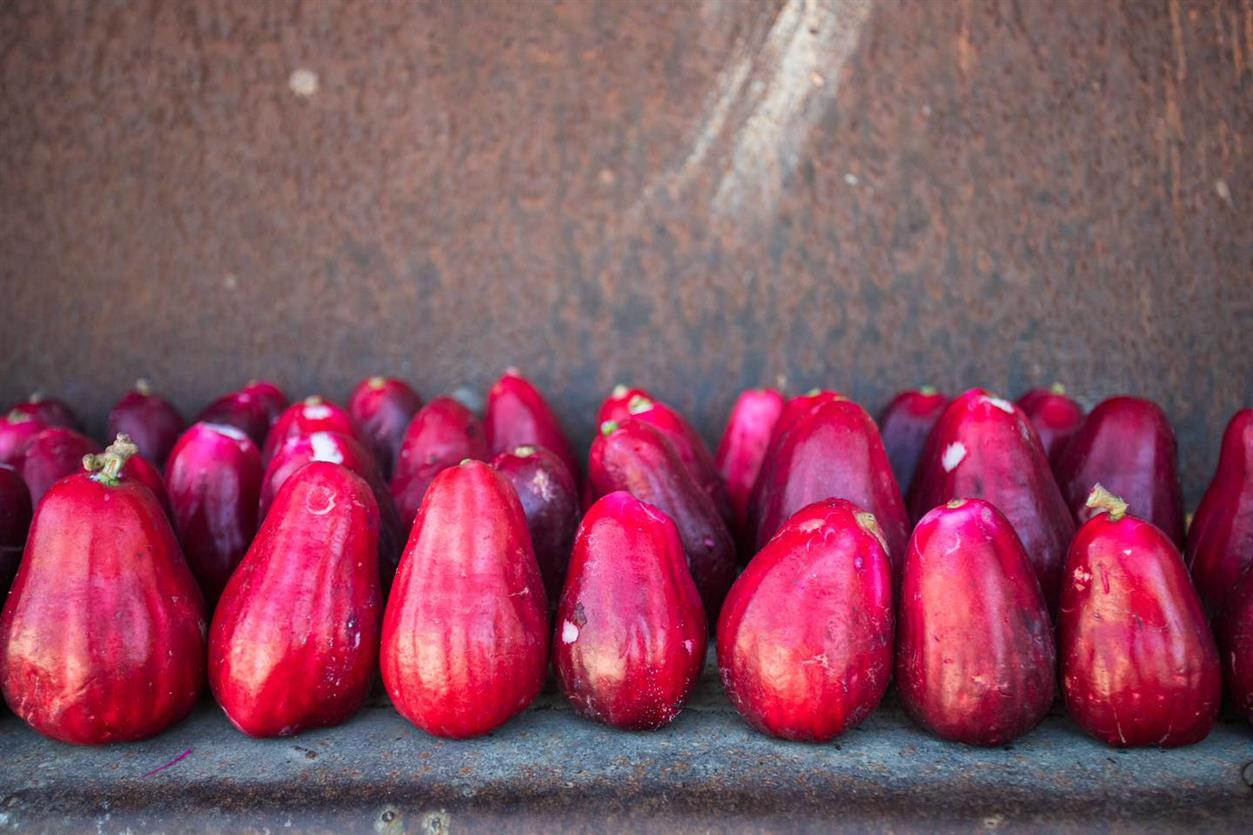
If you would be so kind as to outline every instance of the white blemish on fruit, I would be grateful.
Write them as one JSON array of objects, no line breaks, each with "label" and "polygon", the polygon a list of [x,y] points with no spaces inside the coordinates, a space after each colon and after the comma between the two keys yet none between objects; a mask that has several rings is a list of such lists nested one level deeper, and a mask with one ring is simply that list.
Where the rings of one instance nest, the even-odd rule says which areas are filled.
[{"label": "white blemish on fruit", "polygon": [[575,642],[579,635],[579,628],[570,620],[563,621],[561,637],[564,644],[571,644]]},{"label": "white blemish on fruit", "polygon": [[324,487],[318,487],[313,489],[307,494],[305,502],[306,508],[311,515],[320,516],[325,515],[335,508],[336,504],[334,492]]},{"label": "white blemish on fruit", "polygon": [[313,454],[313,460],[339,464],[343,463],[342,451],[330,433],[322,432],[317,432],[310,435],[309,439]]},{"label": "white blemish on fruit", "polygon": [[801,523],[798,527],[798,531],[802,533],[809,533],[817,530],[822,527],[822,520],[814,519]]},{"label": "white blemish on fruit", "polygon": [[321,420],[329,418],[331,414],[331,410],[328,406],[321,404],[304,405],[302,412],[303,417],[312,420]]},{"label": "white blemish on fruit", "polygon": [[1075,569],[1073,573],[1074,585],[1075,589],[1079,591],[1085,590],[1092,577],[1091,572],[1089,572],[1081,566]]},{"label": "white blemish on fruit", "polygon": [[967,450],[964,444],[959,441],[951,444],[946,448],[942,456],[942,466],[946,472],[951,472],[963,461],[967,454]]},{"label": "white blemish on fruit", "polygon": [[210,423],[206,425],[217,433],[240,443],[248,439],[248,436],[237,427],[227,424]]},{"label": "white blemish on fruit", "polygon": [[985,396],[981,400],[1008,414],[1014,414],[1014,405],[1005,400],[997,397]]},{"label": "white blemish on fruit", "polygon": [[689,655],[693,652],[694,646],[694,642],[690,639],[683,641],[683,646]]}]

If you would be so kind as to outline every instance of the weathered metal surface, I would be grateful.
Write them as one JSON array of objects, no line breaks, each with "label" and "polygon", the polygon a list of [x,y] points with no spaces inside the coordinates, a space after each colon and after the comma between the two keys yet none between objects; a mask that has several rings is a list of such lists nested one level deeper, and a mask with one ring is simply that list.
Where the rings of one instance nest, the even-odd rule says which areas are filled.
[{"label": "weathered metal surface", "polygon": [[654,733],[623,734],[576,718],[559,696],[543,696],[537,706],[486,739],[444,742],[416,730],[385,704],[372,706],[346,726],[267,742],[244,738],[208,703],[190,720],[150,742],[97,749],[74,748],[40,738],[11,716],[0,720],[0,824],[24,830],[168,831],[214,829],[416,832],[657,831],[780,831],[849,829],[1011,829],[1043,825],[1063,831],[1096,828],[1247,832],[1253,809],[1253,734],[1246,725],[1224,724],[1200,745],[1168,751],[1149,749],[1117,752],[1083,736],[1059,716],[1009,747],[983,750],[939,741],[918,731],[896,706],[881,708],[859,728],[829,745],[783,744],[751,731],[730,708],[710,668],[693,703],[670,728]]},{"label": "weathered metal surface", "polygon": [[978,383],[1009,393],[1061,378],[1088,404],[1113,392],[1136,391],[1160,400],[1180,427],[1187,491],[1194,502],[1210,473],[1226,416],[1252,399],[1253,8],[1246,2],[768,0],[764,2],[242,2],[102,3],[23,0],[0,4],[0,402],[39,388],[69,396],[102,432],[106,407],[138,375],[147,375],[189,412],[253,375],[277,376],[296,394],[319,390],[341,396],[366,373],[404,374],[428,393],[486,386],[506,364],[519,364],[546,388],[580,438],[589,438],[595,400],[620,378],[649,385],[715,434],[737,389],[786,376],[796,389],[827,382],[875,406],[898,387],[930,381],[951,390]]}]

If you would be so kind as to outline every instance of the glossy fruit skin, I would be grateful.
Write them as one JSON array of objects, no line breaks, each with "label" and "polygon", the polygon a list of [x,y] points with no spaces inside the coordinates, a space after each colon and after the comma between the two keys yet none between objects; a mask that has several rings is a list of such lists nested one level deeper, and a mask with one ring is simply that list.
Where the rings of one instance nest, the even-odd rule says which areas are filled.
[{"label": "glossy fruit skin", "polygon": [[1162,531],[1146,521],[1128,515],[1115,521],[1108,513],[1099,513],[1081,527],[1068,553],[1058,624],[1059,650],[1063,692],[1068,713],[1086,732],[1114,747],[1158,746],[1169,747],[1191,744],[1206,737],[1215,723],[1221,698],[1220,668],[1216,645],[1178,549]]},{"label": "glossy fruit skin", "polygon": [[707,618],[714,619],[735,576],[735,548],[730,534],[708,495],[701,489],[664,436],[653,427],[636,419],[628,418],[616,426],[607,423],[592,444],[589,460],[589,479],[595,498],[621,490],[667,514],[676,523],[693,578],[700,593]]},{"label": "glossy fruit skin", "polygon": [[148,390],[147,385],[141,382],[135,388],[123,396],[113,407],[108,416],[107,425],[109,439],[120,433],[128,435],[139,449],[139,454],[160,469],[164,466],[170,452],[187,425],[182,415],[172,404]]},{"label": "glossy fruit skin", "polygon": [[271,419],[266,405],[261,398],[248,391],[238,391],[226,394],[209,404],[196,419],[197,423],[233,426],[246,434],[259,449],[264,443],[271,424]]},{"label": "glossy fruit skin", "polygon": [[390,589],[404,546],[406,529],[399,516],[385,482],[379,474],[373,456],[355,439],[339,433],[323,431],[315,431],[308,434],[290,437],[276,453],[261,477],[259,520],[264,521],[283,484],[310,461],[323,461],[343,466],[364,480],[371,487],[380,521],[380,531],[378,539],[378,570],[384,594]]},{"label": "glossy fruit skin", "polygon": [[1055,383],[1054,387],[1029,390],[1017,400],[1017,404],[1031,422],[1036,431],[1051,467],[1056,468],[1065,446],[1078,431],[1084,420],[1085,414],[1083,407],[1065,394],[1065,389]]},{"label": "glossy fruit skin", "polygon": [[29,491],[23,479],[12,467],[0,465],[0,600],[5,595],[11,585],[20,563],[32,518],[32,504]]},{"label": "glossy fruit skin", "polygon": [[229,578],[247,551],[257,529],[262,470],[259,451],[251,439],[236,427],[223,424],[196,423],[181,436],[168,459],[166,471],[175,527],[183,547],[185,557],[205,597],[210,611],[214,608]]},{"label": "glossy fruit skin", "polygon": [[467,458],[485,461],[491,457],[482,424],[470,410],[452,397],[441,396],[433,399],[421,409],[407,428],[390,487],[402,524],[411,526],[427,489],[439,472]]},{"label": "glossy fruit skin", "polygon": [[558,607],[552,653],[559,685],[578,715],[624,730],[653,730],[669,724],[681,712],[703,669],[707,640],[706,617],[688,568],[677,528],[664,513],[619,490],[597,500],[581,523],[570,564],[570,573]]},{"label": "glossy fruit skin", "polygon": [[1224,433],[1217,469],[1188,529],[1185,556],[1194,583],[1208,612],[1212,615],[1221,612],[1236,583],[1253,562],[1253,409],[1243,409],[1233,416]]},{"label": "glossy fruit skin", "polygon": [[1063,500],[1035,431],[1026,416],[1015,406],[980,389],[971,389],[954,400],[945,410],[927,442],[907,501],[912,518],[919,519],[933,508],[957,498],[981,498],[987,500],[1009,519],[1029,556],[1051,610],[1055,610],[1063,562],[1076,525]]},{"label": "glossy fruit skin", "polygon": [[348,412],[338,405],[315,394],[290,406],[282,412],[272,425],[262,449],[262,463],[267,466],[276,453],[289,439],[318,432],[332,432],[347,436],[364,445],[364,440],[357,425]]},{"label": "glossy fruit skin", "polygon": [[620,422],[631,416],[628,407],[632,399],[643,398],[656,401],[654,397],[644,388],[627,386],[623,384],[617,384],[602,402],[598,410],[597,419],[597,427],[608,421]]},{"label": "glossy fruit skin", "polygon": [[375,376],[362,381],[354,390],[348,402],[348,411],[368,442],[368,447],[374,455],[383,478],[390,479],[409,423],[423,404],[419,394],[402,380]]},{"label": "glossy fruit skin", "polygon": [[703,491],[709,496],[718,512],[728,526],[734,525],[734,515],[725,484],[704,440],[678,411],[661,402],[637,395],[627,404],[630,417],[651,425],[665,437]]},{"label": "glossy fruit skin", "polygon": [[1245,721],[1253,726],[1253,569],[1246,570],[1228,598],[1222,613],[1215,621],[1215,631],[1220,653],[1223,678],[1232,709]]},{"label": "glossy fruit skin", "polygon": [[122,471],[123,475],[130,479],[139,483],[148,488],[156,498],[169,519],[173,522],[173,510],[165,483],[160,472],[146,459],[140,455],[136,454],[127,461]]},{"label": "glossy fruit skin", "polygon": [[37,508],[23,560],[0,621],[0,678],[8,705],[38,732],[67,743],[92,744],[137,740],[155,735],[186,716],[194,707],[204,679],[205,615],[200,592],[182,557],[168,519],[148,488],[123,479],[108,485],[83,471],[54,485]]},{"label": "glossy fruit skin", "polygon": [[312,462],[286,480],[252,546],[228,582],[213,619],[208,648],[209,683],[216,699],[235,727],[252,737],[288,736],[311,728],[339,725],[361,709],[375,676],[383,602],[377,564],[379,518],[373,492],[367,483],[344,467],[328,462]]},{"label": "glossy fruit skin", "polygon": [[825,499],[803,508],[791,517],[737,579],[723,605],[717,632],[718,665],[728,698],[745,719],[761,732],[789,740],[826,742],[858,724],[876,708],[886,691],[892,672],[894,623],[891,567],[877,526],[862,509],[842,499]]},{"label": "glossy fruit skin", "polygon": [[40,394],[34,394],[26,401],[11,406],[11,412],[17,412],[39,420],[44,426],[53,427],[61,427],[81,432],[81,425],[73,410],[64,402],[56,398],[46,397]]},{"label": "glossy fruit skin", "polygon": [[580,464],[557,416],[538,389],[515,369],[510,369],[489,389],[483,423],[489,451],[493,456],[523,446],[535,446],[547,449],[559,457],[570,475],[577,482],[581,476]]},{"label": "glossy fruit skin", "polygon": [[398,712],[430,735],[466,739],[488,733],[528,706],[541,690],[547,670],[549,633],[548,606],[519,500],[507,481],[485,462],[468,461],[441,471],[431,484],[417,516],[384,615],[381,648],[381,672],[387,692]]},{"label": "glossy fruit skin", "polygon": [[495,456],[490,465],[503,475],[515,489],[524,511],[534,550],[550,605],[555,607],[563,589],[575,535],[581,519],[578,488],[562,461],[552,452],[544,448],[524,446]]},{"label": "glossy fruit skin", "polygon": [[896,679],[905,709],[920,725],[942,738],[974,745],[1003,745],[1028,732],[1044,718],[1055,695],[1055,647],[1049,613],[1031,564],[1009,520],[989,502],[972,499],[952,502],[929,511],[915,528],[906,554],[898,620]]},{"label": "glossy fruit skin", "polygon": [[858,403],[838,397],[823,404],[798,421],[781,442],[760,476],[762,487],[756,513],[755,543],[761,549],[794,513],[812,503],[827,498],[843,498],[874,515],[885,538],[894,578],[898,578],[910,529],[908,515],[888,457],[873,420]]},{"label": "glossy fruit skin", "polygon": [[240,394],[245,394],[261,404],[262,409],[266,414],[271,426],[288,407],[290,403],[288,396],[276,383],[265,380],[253,380],[239,390]]},{"label": "glossy fruit skin", "polygon": [[26,447],[19,470],[30,491],[32,503],[37,506],[44,495],[56,481],[82,470],[82,460],[85,455],[102,451],[100,446],[93,440],[73,430],[60,427],[50,427],[36,434]]},{"label": "glossy fruit skin", "polygon": [[25,451],[33,437],[49,426],[37,417],[15,409],[0,418],[0,464],[20,468]]},{"label": "glossy fruit skin", "polygon": [[908,491],[913,480],[919,459],[931,430],[950,401],[949,396],[930,388],[900,391],[883,409],[878,420],[879,430],[901,492]]},{"label": "glossy fruit skin", "polygon": [[1178,475],[1176,439],[1168,418],[1162,409],[1151,401],[1136,397],[1120,396],[1105,400],[1095,407],[1063,451],[1055,471],[1062,493],[1076,520],[1081,524],[1091,515],[1084,505],[1091,490],[1098,483],[1127,503],[1129,513],[1155,524],[1179,547],[1183,545],[1185,530],[1184,502]]},{"label": "glossy fruit skin", "polygon": [[814,389],[804,394],[793,397],[786,401],[772,431],[758,476],[753,485],[748,504],[748,523],[747,540],[750,551],[755,545],[755,531],[758,520],[757,513],[761,503],[761,496],[764,485],[762,475],[769,466],[783,440],[795,425],[799,421],[819,407],[840,397],[838,393],[832,390]]},{"label": "glossy fruit skin", "polygon": [[785,401],[782,395],[773,388],[743,390],[734,403],[715,457],[716,468],[725,484],[733,515],[733,526],[737,539],[744,541],[749,529],[749,504],[754,484],[762,466],[774,427],[784,407]]}]

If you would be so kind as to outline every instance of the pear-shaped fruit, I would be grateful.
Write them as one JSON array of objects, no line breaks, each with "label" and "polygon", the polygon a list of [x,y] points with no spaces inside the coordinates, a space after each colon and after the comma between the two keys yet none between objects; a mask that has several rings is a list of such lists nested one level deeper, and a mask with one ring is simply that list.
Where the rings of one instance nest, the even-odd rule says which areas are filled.
[{"label": "pear-shaped fruit", "polygon": [[452,397],[440,396],[427,403],[415,416],[406,431],[390,487],[400,517],[404,526],[411,526],[427,489],[439,472],[466,459],[487,460],[490,456],[482,424],[470,410]]},{"label": "pear-shaped fruit", "polygon": [[520,501],[506,479],[483,461],[467,461],[439,472],[427,491],[415,521],[385,611],[381,647],[381,670],[386,689],[396,710],[424,731],[439,736],[463,738],[486,734],[528,706],[542,688],[547,669],[549,633],[548,607]]},{"label": "pear-shaped fruit", "polygon": [[1017,404],[1034,426],[1050,465],[1055,468],[1060,460],[1062,451],[1071,438],[1077,433],[1085,417],[1084,409],[1079,403],[1067,396],[1065,387],[1055,382],[1050,388],[1030,390],[1018,399]]},{"label": "pear-shaped fruit", "polygon": [[878,426],[896,478],[902,492],[907,491],[912,483],[919,458],[932,428],[950,401],[949,396],[931,387],[899,392],[884,408],[879,417]]},{"label": "pear-shaped fruit", "polygon": [[1154,746],[1172,747],[1194,743],[1206,737],[1216,721],[1221,693],[1219,661],[1214,639],[1177,547],[1157,526],[1127,514],[1127,504],[1097,484],[1088,499],[1088,509],[1096,514],[1080,528],[1067,557],[1058,623],[1059,652],[1064,697],[1069,714],[1089,734],[1115,747]]},{"label": "pear-shaped fruit", "polygon": [[0,600],[7,593],[20,563],[32,518],[32,505],[29,491],[23,479],[13,468],[0,464]]},{"label": "pear-shaped fruit", "polygon": [[[785,399],[775,389],[763,388],[746,390],[741,393],[732,408],[715,459],[717,469],[725,484],[733,515],[733,532],[743,545],[749,530],[749,504],[753,487],[762,466],[774,427],[784,407]],[[753,548],[741,546],[741,561],[745,563]]]},{"label": "pear-shaped fruit", "polygon": [[377,564],[379,516],[370,485],[342,465],[312,461],[285,481],[253,544],[227,584],[216,611],[209,639],[209,680],[214,695],[233,724],[248,735],[258,737],[287,736],[311,728],[341,724],[358,711],[368,694],[375,675],[383,604]]},{"label": "pear-shaped fruit", "polygon": [[495,456],[490,464],[513,485],[522,505],[537,561],[539,565],[550,605],[555,607],[563,588],[575,535],[580,519],[579,493],[574,480],[559,457],[547,449],[531,446],[522,446]]},{"label": "pear-shaped fruit", "polygon": [[1243,409],[1233,416],[1224,433],[1217,470],[1188,528],[1185,556],[1196,588],[1211,615],[1221,612],[1229,595],[1239,579],[1253,563],[1253,409]]},{"label": "pear-shaped fruit", "polygon": [[886,690],[892,673],[893,645],[892,580],[888,553],[874,516],[842,499],[824,499],[796,512],[736,580],[724,604],[718,625],[718,660],[724,686],[733,705],[757,729],[783,739],[826,742],[860,723],[878,705]]},{"label": "pear-shaped fruit", "polygon": [[380,474],[386,479],[390,479],[409,423],[422,405],[421,397],[403,380],[375,376],[362,381],[353,392],[348,403],[348,410],[364,436],[378,464]]},{"label": "pear-shaped fruit", "polygon": [[549,450],[561,460],[572,478],[578,481],[581,473],[579,462],[557,416],[538,389],[516,369],[511,368],[489,389],[483,423],[490,452],[495,455],[523,446],[534,446]]},{"label": "pear-shaped fruit", "polygon": [[347,436],[364,446],[365,442],[356,423],[345,409],[337,404],[318,395],[313,395],[286,408],[273,423],[262,448],[262,462],[266,467],[278,451],[290,438],[308,435],[317,432],[332,432]]},{"label": "pear-shaped fruit", "polygon": [[73,430],[60,427],[50,427],[41,431],[31,438],[23,453],[19,470],[30,491],[32,502],[36,507],[44,495],[58,480],[81,471],[84,455],[100,452],[100,447],[94,440]]},{"label": "pear-shaped fruit", "polygon": [[120,433],[128,435],[138,447],[139,454],[158,468],[163,467],[171,450],[186,427],[186,422],[181,413],[168,401],[153,393],[147,381],[139,380],[131,391],[126,394],[113,406],[108,416],[108,437],[114,437]]},{"label": "pear-shaped fruit", "polygon": [[906,711],[923,726],[942,738],[974,745],[1003,745],[1033,729],[1047,713],[1055,693],[1055,649],[1051,622],[1038,581],[1020,541],[1006,517],[988,501],[957,499],[926,514],[915,528],[905,559],[899,615],[896,679]]},{"label": "pear-shaped fruit", "polygon": [[1215,623],[1224,679],[1231,706],[1244,721],[1253,724],[1253,569],[1247,569],[1227,599],[1223,611]]},{"label": "pear-shaped fruit", "polygon": [[558,609],[553,646],[554,665],[561,689],[579,715],[625,730],[652,730],[670,723],[681,711],[703,668],[707,638],[705,615],[689,572],[677,529],[667,515],[622,491],[606,494],[592,506],[579,528],[567,580]]},{"label": "pear-shaped fruit", "polygon": [[135,740],[155,735],[190,713],[202,687],[205,668],[205,613],[200,591],[181,554],[170,523],[151,491],[121,475],[125,460],[137,450],[123,437],[103,454],[86,459],[87,469],[54,484],[38,506],[21,565],[0,619],[0,680],[6,700],[15,713],[41,733],[66,742],[90,744]]}]

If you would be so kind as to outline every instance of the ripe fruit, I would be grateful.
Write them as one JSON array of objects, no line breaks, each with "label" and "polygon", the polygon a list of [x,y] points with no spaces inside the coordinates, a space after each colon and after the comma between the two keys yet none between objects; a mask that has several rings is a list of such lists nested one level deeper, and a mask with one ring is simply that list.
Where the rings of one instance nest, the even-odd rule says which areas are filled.
[{"label": "ripe fruit", "polygon": [[1216,631],[1223,669],[1223,676],[1232,707],[1243,720],[1253,725],[1253,570],[1245,570],[1243,577],[1230,594],[1223,614],[1216,619]]},{"label": "ripe fruit", "polygon": [[67,743],[90,744],[135,740],[153,736],[189,714],[195,703],[204,678],[205,626],[202,597],[181,555],[170,523],[150,491],[120,474],[127,457],[137,448],[124,438],[85,462],[87,469],[54,485],[37,508],[23,560],[0,620],[0,682],[10,708],[39,732]]},{"label": "ripe fruit", "polygon": [[680,413],[665,404],[637,394],[628,403],[629,416],[648,424],[660,432],[670,444],[703,491],[708,495],[724,521],[729,525],[734,524],[734,516],[726,489],[713,458],[702,438]]},{"label": "ripe fruit", "polygon": [[758,476],[753,485],[748,504],[748,543],[750,547],[755,545],[755,527],[758,521],[757,515],[761,502],[761,494],[764,486],[762,475],[769,466],[783,440],[797,422],[822,405],[841,397],[836,391],[813,388],[806,393],[787,400],[773,428]]},{"label": "ripe fruit", "polygon": [[381,648],[381,670],[386,689],[397,711],[424,731],[441,737],[464,738],[488,733],[528,706],[540,691],[546,674],[549,638],[546,597],[518,498],[503,476],[481,461],[466,461],[440,472],[431,484],[416,519],[385,611]]},{"label": "ripe fruit", "polygon": [[1049,614],[1037,580],[1024,549],[1007,518],[988,501],[956,499],[927,513],[915,528],[906,554],[900,604],[896,676],[905,708],[915,720],[939,737],[974,745],[1003,745],[1031,730],[1047,713],[1055,692],[1055,651]]},{"label": "ripe fruit", "polygon": [[1046,456],[1052,467],[1056,467],[1065,446],[1079,429],[1085,417],[1083,407],[1065,394],[1067,390],[1059,383],[1054,383],[1049,389],[1033,389],[1018,399],[1017,404],[1034,426]]},{"label": "ripe fruit", "polygon": [[261,404],[262,409],[267,416],[271,426],[281,414],[289,406],[289,398],[278,385],[270,381],[262,380],[252,380],[239,391]]},{"label": "ripe fruit", "polygon": [[247,434],[258,449],[263,445],[271,424],[271,419],[265,403],[257,396],[247,391],[236,391],[222,396],[205,408],[196,419],[197,423],[232,426]]},{"label": "ripe fruit", "polygon": [[209,640],[209,681],[213,693],[232,724],[253,737],[287,736],[312,728],[341,724],[358,711],[367,697],[376,669],[382,602],[377,563],[379,519],[373,494],[366,482],[339,464],[315,462],[306,465],[284,483],[252,546],[228,582],[214,617]]},{"label": "ripe fruit", "polygon": [[724,482],[733,513],[735,533],[743,541],[748,532],[749,502],[754,484],[762,466],[773,429],[784,407],[784,397],[775,389],[764,388],[746,390],[741,393],[733,406],[715,458],[717,469]]},{"label": "ripe fruit", "polygon": [[1108,399],[1097,405],[1065,448],[1057,465],[1057,481],[1076,520],[1084,523],[1091,513],[1085,502],[1097,482],[1127,503],[1128,512],[1156,525],[1179,547],[1184,541],[1185,526],[1184,503],[1177,471],[1177,450],[1174,432],[1164,411],[1150,400],[1121,396]]},{"label": "ripe fruit", "polygon": [[349,413],[360,429],[378,464],[380,475],[385,479],[390,479],[408,425],[423,403],[418,393],[401,380],[375,376],[362,381],[353,392],[348,403]]},{"label": "ripe fruit", "polygon": [[7,593],[18,568],[32,518],[32,505],[29,490],[20,475],[11,467],[0,465],[0,600]]},{"label": "ripe fruit", "polygon": [[842,498],[873,514],[883,533],[895,577],[899,579],[899,571],[910,529],[904,502],[876,427],[870,416],[858,403],[842,398],[836,398],[814,409],[794,424],[763,469],[757,511],[756,546],[762,549],[794,512],[821,499]]},{"label": "ripe fruit", "polygon": [[377,512],[380,518],[378,569],[384,593],[390,588],[404,545],[406,530],[398,515],[392,498],[369,452],[354,439],[336,432],[317,431],[289,438],[276,453],[266,468],[261,480],[259,520],[264,520],[275,498],[286,480],[312,460],[342,465],[366,481],[374,494]]},{"label": "ripe fruit", "polygon": [[589,480],[595,498],[621,489],[668,515],[676,523],[693,578],[701,596],[706,615],[714,620],[735,575],[735,550],[730,534],[708,495],[701,489],[664,436],[653,427],[636,419],[628,418],[620,424],[611,421],[602,425],[601,432],[592,444],[589,460]]},{"label": "ripe fruit", "polygon": [[908,390],[898,393],[883,409],[878,419],[879,430],[901,492],[908,491],[913,480],[918,461],[931,430],[951,399],[931,386],[925,386],[915,390]]},{"label": "ripe fruit", "polygon": [[654,399],[650,393],[643,388],[627,386],[623,384],[616,384],[602,403],[598,411],[597,420],[598,426],[608,421],[620,422],[630,417],[628,405],[633,398],[642,397],[650,400]]},{"label": "ripe fruit", "polygon": [[570,565],[570,573],[559,604],[553,646],[554,666],[562,691],[578,715],[625,730],[652,730],[669,724],[683,708],[703,668],[706,644],[705,614],[689,572],[677,529],[667,515],[621,491],[607,494],[592,506],[579,528]]},{"label": "ripe fruit", "polygon": [[186,421],[173,405],[153,393],[147,381],[141,379],[136,382],[134,389],[123,396],[114,406],[107,417],[108,437],[114,437],[120,433],[128,435],[136,445],[140,454],[157,467],[163,467],[171,450],[186,427]]},{"label": "ripe fruit", "polygon": [[32,438],[44,429],[49,428],[42,420],[27,413],[14,409],[0,419],[0,464],[20,468],[25,451]]},{"label": "ripe fruit", "polygon": [[1112,746],[1129,747],[1152,745],[1171,747],[1195,743],[1208,735],[1217,717],[1221,692],[1219,658],[1198,596],[1192,586],[1178,550],[1160,528],[1126,514],[1129,506],[1097,485],[1086,504],[1096,514],[1080,528],[1067,558],[1058,625],[1063,690],[1069,715],[1088,733]]},{"label": "ripe fruit", "polygon": [[159,471],[144,457],[138,454],[129,457],[122,470],[122,475],[148,488],[157,500],[173,524],[173,511],[165,483]]},{"label": "ripe fruit", "polygon": [[318,395],[313,395],[283,411],[272,425],[262,449],[262,463],[267,466],[280,447],[291,438],[319,432],[333,432],[348,436],[359,442],[363,442],[359,429],[347,411]]},{"label": "ripe fruit", "polygon": [[717,636],[719,666],[728,697],[739,712],[759,731],[786,739],[825,742],[856,726],[877,706],[886,691],[892,671],[893,643],[892,579],[887,551],[874,516],[843,499],[825,499],[797,511],[735,581],[722,609]]},{"label": "ripe fruit", "polygon": [[81,425],[73,410],[64,402],[56,398],[46,397],[40,393],[34,393],[27,401],[13,405],[10,411],[24,414],[41,422],[45,426],[54,427],[61,427],[81,432]]},{"label": "ripe fruit", "polygon": [[1017,407],[980,389],[972,389],[955,399],[946,409],[928,439],[908,499],[911,516],[919,519],[931,509],[956,498],[982,498],[991,503],[1009,519],[1030,559],[1051,610],[1055,609],[1063,561],[1075,527],[1074,520],[1066,507],[1033,428]]},{"label": "ripe fruit", "polygon": [[204,594],[211,611],[228,580],[248,549],[258,525],[258,505],[262,474],[259,450],[246,434],[232,426],[197,422],[175,444],[167,465],[168,486],[175,524],[186,559]]},{"label": "ripe fruit", "polygon": [[490,453],[494,455],[522,446],[538,446],[549,450],[559,457],[571,476],[577,481],[581,472],[578,460],[556,415],[537,388],[516,369],[511,368],[489,389],[483,424]]},{"label": "ripe fruit", "polygon": [[43,496],[53,484],[62,478],[79,472],[82,468],[83,456],[101,451],[99,445],[93,440],[73,430],[60,427],[50,427],[39,432],[29,442],[23,455],[19,470],[30,491],[32,503],[37,506]]},{"label": "ripe fruit", "polygon": [[491,465],[506,478],[515,489],[524,511],[534,550],[550,605],[555,607],[563,588],[575,535],[580,519],[579,493],[574,480],[558,457],[547,449],[522,445],[511,452],[503,452],[493,458]]},{"label": "ripe fruit", "polygon": [[449,397],[441,396],[432,400],[421,409],[407,428],[390,487],[402,524],[411,525],[428,487],[439,472],[467,458],[485,460],[489,458],[488,447],[481,424],[472,412],[459,402]]},{"label": "ripe fruit", "polygon": [[1195,585],[1208,612],[1212,615],[1221,612],[1229,595],[1241,576],[1253,562],[1253,409],[1243,409],[1233,416],[1224,433],[1217,469],[1188,530],[1185,556]]}]

